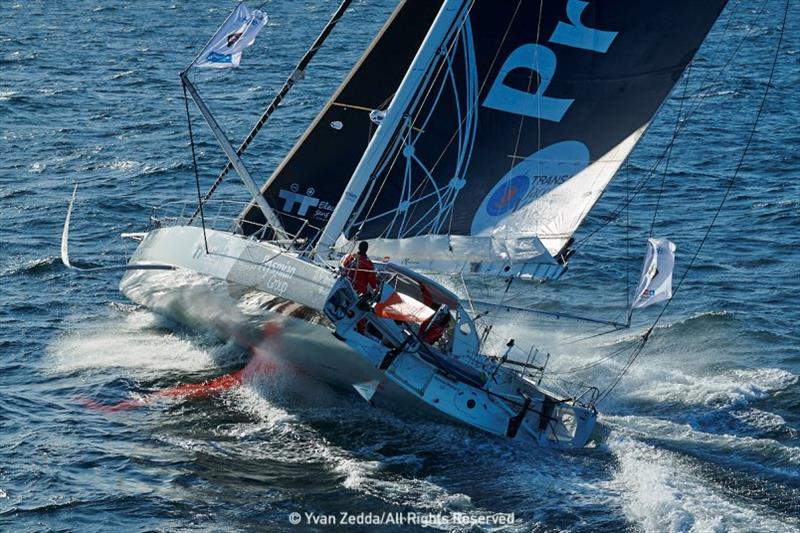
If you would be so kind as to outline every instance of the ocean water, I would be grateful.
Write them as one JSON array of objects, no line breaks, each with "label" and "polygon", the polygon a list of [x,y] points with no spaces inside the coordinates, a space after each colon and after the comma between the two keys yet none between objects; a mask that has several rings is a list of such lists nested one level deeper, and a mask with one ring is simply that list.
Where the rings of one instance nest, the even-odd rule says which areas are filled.
[{"label": "ocean water", "polygon": [[[246,372],[243,384],[207,395],[164,395],[175,387],[212,379],[244,366],[242,354],[233,344],[180,327],[130,303],[117,291],[119,273],[80,275],[67,271],[58,259],[61,228],[73,182],[80,184],[71,233],[72,258],[84,265],[117,264],[126,258],[120,232],[143,230],[152,207],[192,198],[195,191],[178,73],[232,8],[232,2],[19,1],[0,0],[0,529],[9,531],[202,530],[303,530],[289,523],[290,512],[353,513],[411,512],[473,519],[514,512],[512,531],[797,531],[800,527],[800,104],[800,3],[792,1],[769,97],[748,155],[708,241],[637,363],[601,405],[601,432],[590,448],[570,453],[520,447],[461,427],[405,417],[368,407],[359,399],[289,373]],[[581,244],[567,275],[555,284],[513,284],[512,300],[616,319],[624,310],[627,288],[635,279],[663,177],[654,233],[678,244],[677,276],[681,276],[707,228],[746,143],[776,48],[785,5],[782,0],[733,0],[650,130],[577,237]],[[198,84],[234,139],[245,133],[335,7],[331,0],[272,0],[264,5],[272,20],[237,72],[200,73]],[[282,158],[393,8],[390,0],[358,1],[247,155],[252,174],[263,177]],[[520,316],[497,324],[496,339],[512,337],[550,352],[553,375],[607,387],[625,362],[613,357],[576,373],[570,369],[595,362],[642,334],[659,311],[653,307],[637,315],[630,330],[586,338],[601,331],[570,323]],[[614,222],[584,241],[642,183],[670,140],[680,113],[682,129],[669,159]],[[196,128],[203,185],[208,185],[224,160],[199,121]],[[469,294],[481,296],[497,291],[498,283],[467,279]],[[246,199],[234,179],[216,193],[223,199]],[[122,401],[138,407],[109,413],[94,405]]]}]

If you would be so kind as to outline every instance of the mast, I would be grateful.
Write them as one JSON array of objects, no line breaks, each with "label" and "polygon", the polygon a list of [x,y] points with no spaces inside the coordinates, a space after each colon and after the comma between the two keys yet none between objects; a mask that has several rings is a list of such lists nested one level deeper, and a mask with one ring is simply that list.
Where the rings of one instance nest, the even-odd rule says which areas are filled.
[{"label": "mast", "polygon": [[[279,106],[297,81],[303,79],[306,68],[344,14],[352,0],[343,0],[336,11],[311,46],[306,52],[290,75],[236,151],[236,155],[242,155],[273,113]],[[234,165],[229,161],[221,171],[193,214],[190,219],[190,223],[200,212],[201,206],[209,200]]]},{"label": "mast", "polygon": [[372,173],[392,139],[394,133],[400,125],[405,116],[404,109],[419,88],[430,65],[439,51],[443,41],[463,10],[465,4],[465,0],[445,0],[402,81],[393,100],[386,111],[385,117],[377,129],[324,229],[316,248],[317,252],[325,253],[331,251],[337,239],[345,228],[362,193],[372,177]]},{"label": "mast", "polygon": [[234,148],[194,86],[188,78],[187,71],[183,71],[179,76],[184,86],[188,91],[210,128],[212,132],[228,158],[230,163],[239,175],[245,186],[264,215],[267,222],[282,240],[287,237],[277,216],[264,198],[239,155]]}]

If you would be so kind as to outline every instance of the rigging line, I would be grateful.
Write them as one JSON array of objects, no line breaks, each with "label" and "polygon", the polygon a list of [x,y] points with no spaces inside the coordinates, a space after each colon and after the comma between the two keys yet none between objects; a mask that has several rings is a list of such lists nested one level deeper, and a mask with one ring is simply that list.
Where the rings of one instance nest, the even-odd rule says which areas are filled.
[{"label": "rigging line", "polygon": [[643,349],[650,335],[663,316],[684,282],[694,265],[699,254],[713,229],[740,172],[758,127],[761,116],[765,106],[774,75],[783,40],[788,13],[790,0],[786,0],[782,22],[775,53],[773,57],[767,82],[748,137],[732,176],[728,182],[722,198],[714,214],[698,247],[695,251],[688,265],[673,292],[673,298],[667,301],[656,317],[653,323],[642,337],[640,346],[634,353],[626,365],[609,388],[598,397],[598,403],[610,394],[630,368]]},{"label": "rigging line", "polygon": [[[678,136],[673,136],[664,150],[637,185],[631,198],[616,207],[600,225],[574,244],[573,249],[578,248],[600,231],[618,219],[622,211],[643,191],[645,186],[654,175],[655,171],[664,159],[670,146],[676,142]],[[713,80],[699,89],[694,97],[697,102],[688,112],[677,133],[681,132],[694,114],[703,106],[702,94],[707,90],[715,86],[734,58],[738,56],[738,52],[744,43],[752,34],[756,23],[764,12],[768,0],[763,1],[753,20],[753,24],[738,42],[735,48],[723,65],[717,72]],[[727,24],[724,31],[727,31]]]},{"label": "rigging line", "polygon": [[[511,29],[516,19],[523,0],[519,0],[508,24],[507,25],[494,57],[486,72],[486,75],[477,91],[478,95],[483,91],[489,79],[491,73],[500,55],[500,51],[508,38]],[[441,153],[430,169],[432,173],[441,161],[458,134],[456,129]],[[474,107],[478,104],[479,98],[476,98],[468,112],[462,120],[462,122],[458,125],[458,129],[462,128],[467,116],[474,111]]]},{"label": "rigging line", "polygon": [[[525,122],[525,116],[520,114],[519,126],[516,135],[514,150],[509,165],[509,171],[514,168],[519,151],[519,147]],[[537,46],[534,55],[534,64],[530,70],[526,93],[530,93],[533,83],[534,73],[540,72],[539,65],[539,47]],[[537,149],[541,149],[541,98],[536,97],[537,109]],[[538,46],[540,40],[543,4],[544,0],[540,0],[535,42]],[[506,249],[508,245],[510,227],[506,224],[504,238]],[[507,194],[511,187],[510,181],[501,188],[504,195]],[[517,213],[519,205],[519,201],[513,208],[511,213]],[[541,167],[541,163],[539,163],[539,170]]]},{"label": "rigging line", "polygon": [[[391,158],[392,161],[385,173],[380,187],[358,228],[357,233],[363,230],[364,220],[370,216],[380,194],[396,164],[402,151],[400,147],[406,145],[413,131],[413,126],[421,116],[426,103],[430,97],[446,63],[445,59],[441,60],[436,69],[431,69],[426,75],[426,80],[415,96],[411,105],[407,106],[407,110],[416,109],[413,118],[409,113],[407,117],[408,121],[395,135],[393,146],[384,152],[381,163],[377,165],[381,170],[373,174],[371,181],[376,181],[374,174],[381,174]],[[468,20],[470,7],[466,11],[460,23],[454,25],[442,42],[450,41],[442,57],[447,58],[457,43],[459,36]],[[353,221],[346,227],[345,231],[357,223],[357,218],[361,217],[362,209],[357,209],[351,217]],[[368,196],[363,196],[363,202],[367,201]],[[412,194],[416,194],[419,185]],[[433,113],[433,108],[429,115]],[[403,128],[408,130],[403,132]]]},{"label": "rigging line", "polygon": [[647,339],[643,337],[633,351],[624,366],[622,370],[615,378],[609,388],[599,394],[595,403],[596,406],[607,397],[621,381],[622,377],[627,374],[632,365],[644,349]]},{"label": "rigging line", "polygon": [[[631,198],[615,208],[612,212],[598,227],[591,231],[572,247],[576,249],[585,243],[600,231],[619,218],[622,212],[642,191],[647,183],[653,176],[656,170],[663,160],[670,146],[675,143],[677,137],[673,135],[664,150],[637,185]],[[717,72],[712,81],[699,89],[694,97],[697,102],[687,114],[678,132],[682,131],[696,111],[702,107],[704,102],[701,96],[706,90],[716,85],[719,80],[734,58],[738,56],[739,50],[754,30],[755,24],[764,12],[768,0],[764,0],[761,5],[753,20],[753,24],[739,41],[736,47],[722,66]],[[725,33],[728,29],[733,12],[732,12],[725,27],[720,41],[724,40]]]},{"label": "rigging line", "polygon": [[[656,204],[654,209],[649,232],[649,236],[652,237],[654,228],[656,221],[661,199],[663,194],[671,160],[674,144],[670,144],[666,155],[665,164],[660,186],[659,191],[656,197]],[[686,99],[692,65],[695,62],[691,61],[687,67],[684,79],[683,93],[680,99],[673,132],[673,137],[675,137],[680,127],[684,100]]]},{"label": "rigging line", "polygon": [[[376,193],[372,196],[372,189],[377,181],[377,177],[373,177],[370,181],[370,185],[364,196],[364,203],[371,195],[372,201],[363,218],[354,234],[354,238],[358,236],[372,213],[382,192],[384,187],[388,181],[389,176],[400,155],[401,151],[392,149],[393,155],[389,163],[389,157],[384,157],[378,167],[380,170],[379,175],[388,164],[390,169],[384,174]],[[362,216],[359,212],[358,216]]]},{"label": "rigging line", "polygon": [[[310,47],[305,53],[295,68],[286,80],[280,90],[275,95],[256,123],[236,151],[237,156],[241,156],[261,130],[269,118],[280,105],[285,97],[297,81],[302,79],[306,68],[344,14],[352,0],[343,0],[339,6]],[[206,194],[201,204],[207,202],[218,188],[233,167],[232,163],[228,161]],[[198,208],[189,220],[190,224],[199,212]]]},{"label": "rigging line", "polygon": [[[530,94],[535,73],[542,72],[539,68],[539,49],[538,45],[540,41],[543,5],[544,0],[540,0],[535,41],[536,47],[536,51],[534,55],[534,64],[530,70],[526,92]],[[515,145],[512,158],[510,162],[510,170],[515,166],[515,162],[518,155],[520,142],[525,121],[525,115],[520,113],[520,118],[519,125],[515,141]],[[537,142],[537,148],[540,148],[541,142],[541,97],[536,97],[537,107],[537,129],[538,133]]]},{"label": "rigging line", "polygon": [[[450,213],[452,210],[455,191],[449,182],[447,188],[444,194],[445,199],[444,201],[445,205],[443,211],[438,213],[435,221],[431,228],[430,233],[440,231],[445,218],[452,220]],[[453,179],[456,179],[463,174],[462,166],[464,161],[465,153],[470,148],[467,148],[469,132],[463,133],[459,127],[458,136],[458,142],[455,168],[453,174]],[[452,58],[448,57],[448,73],[454,96],[453,100],[455,104],[457,117],[461,117],[461,107],[458,95],[458,87],[455,75]],[[460,36],[460,40],[464,49],[465,65],[465,85],[467,93],[467,106],[469,103],[469,94],[470,90],[469,77],[469,64],[466,40],[466,35],[468,20],[464,27],[464,32]]]},{"label": "rigging line", "polygon": [[[445,65],[448,64],[448,73],[452,78],[452,63],[450,56],[456,45],[459,40],[459,35],[463,36],[460,40],[464,40],[463,32],[468,28],[469,21],[468,16],[465,16],[460,26],[453,33],[453,37],[445,54],[445,59],[439,65],[437,72],[430,77],[430,83],[424,97],[412,106],[417,108],[416,115],[412,120],[412,124],[420,118],[426,103],[433,91]],[[397,161],[400,152],[395,154],[394,159],[389,168],[383,180],[378,192],[373,199],[364,219],[362,219],[361,228],[370,217],[382,190]],[[435,106],[442,94],[446,82],[444,78],[441,85],[432,108],[425,119],[425,125],[431,119],[435,110]],[[411,194],[410,198],[416,196],[426,183],[423,179]],[[430,172],[420,160],[417,161],[429,177],[431,176],[432,168]],[[437,183],[433,180],[434,192],[440,198],[440,191]],[[449,192],[446,192],[448,200],[448,205],[445,210],[452,209],[451,205],[454,200],[449,200]],[[402,140],[401,144],[405,144],[411,134],[409,131]],[[417,202],[411,202],[413,206],[410,214],[413,215],[417,207]],[[441,225],[441,222],[437,222],[438,218],[432,222],[434,226],[437,224]],[[470,117],[466,114],[462,122]],[[416,144],[417,138],[411,144]],[[404,219],[408,214],[407,210]],[[443,154],[439,156],[440,160]],[[459,133],[458,129],[455,133]],[[387,228],[387,232],[391,228]]]},{"label": "rigging line", "polygon": [[609,329],[604,329],[604,327],[598,327],[591,331],[596,332],[587,336],[583,334],[588,332],[581,333],[580,335],[576,335],[572,337],[568,337],[561,343],[565,345],[570,344],[575,344],[587,341],[593,339],[605,336],[610,334],[619,332],[623,328],[617,327]]},{"label": "rigging line", "polygon": [[[630,210],[626,206],[626,275],[625,292],[626,310],[630,307],[631,290],[630,275],[630,262],[631,257],[630,250]],[[626,159],[625,166],[625,176],[626,198],[628,200],[630,193],[629,187],[630,177],[630,163],[629,159]]]},{"label": "rigging line", "polygon": [[[489,79],[489,74],[498,60],[500,51],[509,34],[511,27],[516,19],[521,4],[520,0],[506,28],[501,41],[489,67],[487,74],[481,83],[477,93],[478,95],[482,91]],[[457,136],[459,130],[467,119],[474,111],[474,107],[477,105],[478,99],[477,96],[462,119],[455,132],[454,132],[437,159],[429,169],[432,174],[447,152],[450,146]],[[397,153],[394,160],[386,174],[377,194],[376,194],[368,211],[366,217],[370,215],[377,201],[380,192],[388,179],[388,174],[392,171],[397,159]],[[458,31],[462,31],[467,22],[466,17],[464,22]],[[428,91],[429,95],[434,84],[432,83]],[[452,47],[457,39],[453,39],[451,46]],[[433,78],[434,80],[438,78],[439,72]],[[422,104],[419,109],[418,114],[421,113]],[[365,223],[362,221],[361,226]],[[442,65],[439,66],[441,70]]]},{"label": "rigging line", "polygon": [[[416,115],[406,117],[406,123],[397,133],[391,147],[385,151],[381,162],[378,166],[379,170],[373,174],[371,181],[373,185],[376,180],[375,175],[383,174],[383,179],[380,186],[362,220],[357,231],[359,233],[370,216],[384,187],[393,171],[402,151],[401,147],[407,144],[407,140],[412,136],[413,125],[422,113],[422,109],[433,91],[434,86],[444,66],[444,60],[438,66],[435,73],[431,73],[425,76],[431,81],[426,90],[420,90],[412,104],[407,109],[417,108]],[[397,216],[395,209],[395,215],[385,233],[389,231],[394,224]],[[355,219],[362,215],[359,210],[353,218],[353,224],[357,223]],[[454,29],[454,35],[457,35],[460,29]],[[449,48],[444,55],[451,53]],[[401,129],[407,129],[404,135]],[[364,203],[369,196],[364,197]],[[454,44],[455,40],[450,46],[451,49]],[[388,168],[384,173],[388,163]]]},{"label": "rigging line", "polygon": [[[199,177],[196,155],[195,145],[193,137],[192,125],[188,101],[186,85],[182,83],[183,92],[184,98],[191,149],[196,187],[198,200],[198,208],[201,219],[205,249],[207,255],[209,251],[206,232],[206,227],[203,206],[202,196],[200,188]],[[191,219],[189,223],[191,225]]]},{"label": "rigging line", "polygon": [[[362,199],[357,210],[351,215],[352,223],[344,230],[344,234],[354,225],[363,212],[363,208],[369,198],[373,199],[364,216],[353,235],[354,239],[358,237],[365,224],[370,220],[369,218],[388,180],[388,171],[384,176],[383,171],[389,166],[389,173],[393,169],[400,156],[401,150],[394,150],[402,140],[398,135],[392,142],[391,146],[385,151],[370,178],[369,185],[362,194]],[[380,175],[383,175],[378,191],[373,195],[372,193]],[[375,217],[376,219],[389,214],[397,210],[391,210]],[[396,218],[396,213],[391,222],[392,226]],[[380,236],[385,236],[387,230]]]},{"label": "rigging line", "polygon": [[[405,225],[405,218],[403,225],[398,233],[400,238],[411,233],[412,229],[422,223],[428,215],[434,209],[442,210],[446,209],[445,203],[442,197],[441,190],[433,177],[424,165],[422,161],[417,158],[416,155],[412,155],[410,159],[412,172],[413,170],[413,163],[416,162],[422,170],[427,180],[421,180],[423,184],[429,180],[432,184],[432,193],[425,197],[431,197],[435,195],[435,203],[419,220],[404,231]],[[409,204],[413,203],[411,200],[417,193],[421,187],[418,187],[408,198]],[[411,214],[416,210],[416,206],[422,199],[413,202],[415,206]],[[427,225],[434,224],[435,220],[430,222],[422,227],[427,227]]]},{"label": "rigging line", "polygon": [[597,359],[585,364],[563,370],[554,371],[550,371],[546,374],[552,376],[573,374],[596,367],[605,362],[620,356],[629,350],[636,347],[641,342],[640,338],[625,344],[621,347]]},{"label": "rigging line", "polygon": [[475,314],[475,310],[470,292],[462,272],[458,272],[459,277],[465,292],[466,299],[469,304],[470,310],[473,317]]},{"label": "rigging line", "polygon": [[[441,80],[439,84],[439,89],[431,105],[430,110],[424,120],[422,128],[423,132],[433,117],[448,80],[452,77],[452,64],[451,54],[456,54],[457,44],[462,38],[465,27],[469,24],[468,9],[460,25],[453,33],[452,39],[435,75],[430,78],[430,85],[425,96],[418,105],[416,116],[411,120],[412,125],[421,117],[423,110],[441,75]],[[438,202],[441,203],[440,189],[437,182],[432,178],[432,172],[427,169],[422,161],[417,161],[432,183],[433,191],[439,198]],[[409,200],[425,189],[426,180],[421,180],[413,192],[409,195]],[[412,217],[416,211],[418,202],[416,202],[408,214]],[[422,134],[421,132],[413,142],[412,146],[416,144]],[[458,94],[454,89],[454,97],[457,105]],[[398,233],[401,238],[402,227]],[[411,136],[410,131],[407,137]]]},{"label": "rigging line", "polygon": [[[457,128],[459,131],[463,129],[466,122],[465,144],[457,165],[458,174],[453,177],[459,181],[461,188],[466,184],[466,173],[471,164],[477,133],[478,113],[475,106],[479,100],[479,83],[477,61],[474,48],[474,40],[471,23],[465,24],[462,40],[464,59],[464,81],[466,89],[464,116]],[[453,212],[459,194],[460,188],[453,188],[451,198],[449,198],[450,206],[450,211],[447,221],[447,235],[452,234]],[[442,232],[444,220],[436,230]]]},{"label": "rigging line", "polygon": [[[409,213],[408,208],[404,212],[403,221],[398,229],[397,234],[400,238],[409,233],[411,228],[406,228],[406,219],[409,215],[413,218],[417,204],[421,199],[415,203],[412,199],[426,189],[425,184],[430,181],[432,185],[432,191],[437,197],[436,204],[430,208],[415,226],[421,222],[434,209],[439,208],[439,212],[446,210],[442,197],[441,188],[421,160],[413,152],[410,156],[404,155],[408,161],[405,183],[408,187],[408,195],[406,199],[413,207]],[[405,146],[415,147],[433,116],[447,84],[447,80],[452,78],[452,61],[449,54],[455,47],[459,32],[455,33],[453,45],[446,55],[441,66],[448,65],[439,85],[439,89],[431,104],[431,110],[424,119],[420,128],[421,132],[408,142],[404,142]],[[416,162],[429,180],[421,180],[412,193],[410,189],[413,178],[414,161]],[[432,79],[430,90],[435,86],[440,72]],[[419,117],[426,102],[423,101],[420,105],[418,116]],[[410,130],[407,138],[413,137]],[[409,127],[413,129],[413,120]],[[456,106],[458,111],[457,97],[456,95]]]}]

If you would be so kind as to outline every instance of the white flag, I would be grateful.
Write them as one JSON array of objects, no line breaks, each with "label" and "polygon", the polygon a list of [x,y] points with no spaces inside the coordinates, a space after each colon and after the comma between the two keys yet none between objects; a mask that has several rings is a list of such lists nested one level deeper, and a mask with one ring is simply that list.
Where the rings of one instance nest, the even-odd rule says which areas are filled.
[{"label": "white flag", "polygon": [[642,308],[660,302],[668,300],[672,297],[672,276],[675,259],[676,245],[667,239],[657,239],[649,238],[647,245],[647,250],[643,266],[641,278],[631,308]]},{"label": "white flag", "polygon": [[193,64],[199,67],[221,68],[238,67],[243,50],[251,45],[262,28],[267,24],[268,18],[265,13],[257,10],[250,10],[245,4],[240,4],[237,8],[228,18],[197,58]]}]

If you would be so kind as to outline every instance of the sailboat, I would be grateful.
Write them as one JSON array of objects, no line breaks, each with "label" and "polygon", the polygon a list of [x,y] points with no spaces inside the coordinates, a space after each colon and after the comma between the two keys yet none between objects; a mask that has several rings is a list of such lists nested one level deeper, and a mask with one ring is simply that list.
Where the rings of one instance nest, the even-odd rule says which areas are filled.
[{"label": "sailboat", "polygon": [[[355,392],[373,406],[460,423],[499,437],[559,448],[581,448],[590,442],[596,422],[598,389],[590,386],[569,395],[553,391],[541,382],[547,371],[547,357],[510,339],[498,346],[487,342],[492,326],[476,319],[509,306],[465,300],[436,280],[436,274],[502,278],[508,288],[514,280],[558,281],[573,258],[573,236],[649,125],[726,4],[726,0],[695,2],[548,0],[401,0],[335,93],[283,160],[261,186],[249,173],[243,154],[350,7],[344,0],[241,145],[233,146],[189,76],[193,69],[235,67],[266,22],[266,14],[240,4],[180,77],[187,103],[191,98],[229,160],[209,192],[202,196],[198,180],[196,206],[182,217],[152,217],[146,231],[125,235],[139,243],[123,270],[120,290],[134,302],[188,326],[231,337],[246,323],[255,331],[281,332],[273,354],[290,366],[332,386]],[[632,310],[670,298],[675,246],[666,239],[651,239],[627,323],[595,320],[617,328],[629,325]],[[219,184],[234,170],[252,198],[227,225],[218,227],[205,217]],[[375,286],[362,291],[343,262],[364,241],[374,259]],[[69,267],[68,236],[71,202],[62,240],[62,258]],[[436,338],[430,335],[432,324],[443,324]]]}]

